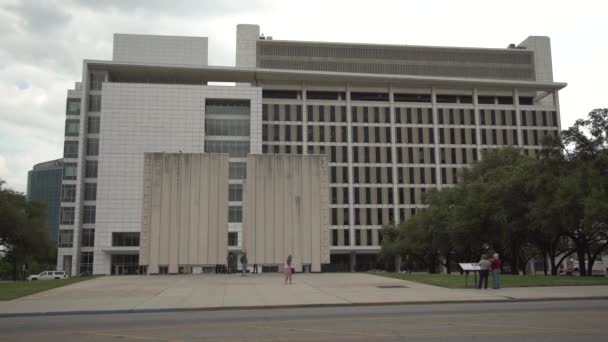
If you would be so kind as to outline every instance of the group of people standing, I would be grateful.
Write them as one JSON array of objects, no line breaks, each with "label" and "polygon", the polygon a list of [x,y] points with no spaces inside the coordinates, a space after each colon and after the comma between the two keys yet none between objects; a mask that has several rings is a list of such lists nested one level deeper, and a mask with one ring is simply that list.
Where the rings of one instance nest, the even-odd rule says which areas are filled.
[{"label": "group of people standing", "polygon": [[480,267],[480,276],[478,285],[478,289],[482,289],[482,282],[486,290],[488,286],[488,281],[489,273],[492,273],[493,286],[491,287],[494,289],[500,289],[500,275],[502,266],[501,261],[498,254],[494,254],[492,259],[493,260],[489,261],[487,255],[483,254],[478,264]]},{"label": "group of people standing", "polygon": [[[285,284],[292,284],[292,276],[295,270],[293,259],[291,255],[289,255],[286,260],[283,269],[284,278]],[[229,274],[235,271],[233,268],[234,257],[232,253],[229,253],[227,257],[227,265],[216,265],[215,273],[227,273]],[[242,250],[241,255],[239,260],[242,266],[242,277],[247,273],[248,261],[246,252]],[[258,265],[254,263],[253,267],[252,274],[258,273]]]}]

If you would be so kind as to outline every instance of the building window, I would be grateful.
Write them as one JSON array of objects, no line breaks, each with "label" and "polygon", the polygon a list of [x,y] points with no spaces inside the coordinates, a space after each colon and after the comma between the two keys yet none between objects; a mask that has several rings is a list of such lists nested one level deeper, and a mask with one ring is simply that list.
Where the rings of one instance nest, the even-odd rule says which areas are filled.
[{"label": "building window", "polygon": [[99,139],[97,138],[90,138],[88,139],[87,140],[87,149],[86,154],[89,156],[98,156],[99,154]]},{"label": "building window", "polygon": [[74,224],[75,214],[75,208],[73,207],[61,207],[60,214],[60,224],[65,225],[72,225]]},{"label": "building window", "polygon": [[112,232],[112,247],[136,247],[140,245],[140,232]]},{"label": "building window", "polygon": [[95,235],[95,229],[83,229],[82,231],[81,242],[81,246],[84,247],[94,247]]},{"label": "building window", "polygon": [[85,191],[84,198],[85,196],[85,201],[95,201],[96,199],[97,185],[97,183],[85,183]]},{"label": "building window", "polygon": [[93,273],[93,262],[94,256],[93,252],[81,252],[80,259],[80,274],[87,274],[89,275]]},{"label": "building window", "polygon": [[229,164],[229,179],[245,179],[246,177],[246,163],[242,163],[232,162],[230,163]]},{"label": "building window", "polygon": [[66,114],[69,115],[80,115],[81,101],[79,98],[69,98],[67,99],[66,108]]},{"label": "building window", "polygon": [[88,117],[88,121],[87,132],[91,134],[98,134],[100,131],[100,117]]},{"label": "building window", "polygon": [[100,112],[101,110],[101,95],[89,95],[89,97],[88,108],[89,112]]},{"label": "building window", "polygon": [[79,134],[79,130],[80,120],[78,119],[67,119],[65,122],[65,136],[78,136]]},{"label": "building window", "polygon": [[243,200],[243,185],[241,184],[229,184],[229,201],[234,202],[242,202]]},{"label": "building window", "polygon": [[74,184],[63,184],[62,186],[61,199],[62,202],[75,202],[76,189],[76,185]]},{"label": "building window", "polygon": [[101,90],[102,88],[102,83],[104,82],[105,78],[104,74],[95,73],[91,73],[90,76],[90,84],[89,89],[92,90]]},{"label": "building window", "polygon": [[238,232],[229,232],[228,235],[228,246],[234,247],[238,246]]},{"label": "building window", "polygon": [[58,245],[56,245],[60,248],[69,248],[73,247],[73,230],[59,230],[58,241]]},{"label": "building window", "polygon": [[229,215],[228,222],[233,223],[241,223],[242,221],[242,207],[240,206],[230,206],[229,209]]},{"label": "building window", "polygon": [[75,180],[77,177],[77,164],[75,163],[64,163],[63,175],[63,179],[66,180]]},{"label": "building window", "polygon": [[96,207],[94,206],[84,206],[83,209],[83,223],[86,224],[91,224],[95,223],[96,217]]},{"label": "building window", "polygon": [[64,144],[64,158],[77,158],[78,156],[78,141],[65,141]]},{"label": "building window", "polygon": [[87,160],[85,166],[85,177],[88,178],[97,178],[98,172],[98,161],[94,160]]}]

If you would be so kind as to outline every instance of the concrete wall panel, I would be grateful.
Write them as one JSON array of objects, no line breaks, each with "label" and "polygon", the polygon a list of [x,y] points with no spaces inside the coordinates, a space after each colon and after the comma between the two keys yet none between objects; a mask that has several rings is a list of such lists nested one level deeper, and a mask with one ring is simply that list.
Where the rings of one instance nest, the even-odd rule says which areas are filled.
[{"label": "concrete wall panel", "polygon": [[[247,161],[248,178],[244,190],[245,206],[243,219],[244,243],[247,248],[250,263],[261,265],[282,265],[289,254],[293,256],[297,270],[301,270],[303,265],[310,265],[312,271],[320,271],[320,263],[329,263],[329,213],[327,207],[329,203],[329,182],[327,170],[327,156],[313,155],[276,155],[249,155]],[[258,201],[265,202],[263,207],[259,206]],[[267,223],[272,221],[272,225]]]},{"label": "concrete wall panel", "polygon": [[223,264],[226,260],[228,224],[228,155],[217,154],[146,153],[144,159],[144,180],[143,213],[150,212],[150,220],[142,219],[141,235],[149,237],[147,243],[140,246],[140,265],[148,265],[148,273],[159,273],[159,266],[168,266],[168,273],[177,273],[182,266],[186,272],[192,266]]}]

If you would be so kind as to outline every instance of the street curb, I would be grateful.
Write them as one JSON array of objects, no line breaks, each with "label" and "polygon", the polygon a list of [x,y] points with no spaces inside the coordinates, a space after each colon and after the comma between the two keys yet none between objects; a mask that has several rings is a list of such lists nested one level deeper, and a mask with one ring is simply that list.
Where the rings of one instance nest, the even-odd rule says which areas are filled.
[{"label": "street curb", "polygon": [[194,312],[217,311],[242,310],[283,309],[314,308],[357,307],[390,306],[409,305],[407,306],[422,305],[453,304],[476,304],[499,303],[551,302],[587,300],[608,300],[608,296],[600,296],[598,297],[555,297],[541,298],[519,299],[510,298],[500,299],[476,300],[454,300],[418,302],[409,301],[407,302],[377,302],[355,303],[314,304],[279,305],[257,306],[239,306],[217,307],[181,308],[138,309],[102,310],[53,311],[43,312],[13,313],[0,313],[0,318],[30,317],[51,316],[90,315],[117,314],[165,313],[176,312]]}]

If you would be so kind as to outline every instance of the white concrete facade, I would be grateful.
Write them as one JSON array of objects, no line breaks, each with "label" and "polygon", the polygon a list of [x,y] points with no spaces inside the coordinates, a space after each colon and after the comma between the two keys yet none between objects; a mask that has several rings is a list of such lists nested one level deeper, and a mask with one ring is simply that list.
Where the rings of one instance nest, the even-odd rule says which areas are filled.
[{"label": "white concrete facade", "polygon": [[131,62],[155,64],[166,64],[196,66],[206,66],[208,59],[208,37],[193,37],[149,35],[114,34],[113,57],[113,61],[122,62]]},{"label": "white concrete facade", "polygon": [[[60,230],[73,230],[73,243],[59,248],[58,269],[64,269],[63,258],[71,258],[71,273],[79,274],[83,261],[92,262],[92,273],[110,275],[112,254],[139,255],[139,246],[112,246],[112,232],[137,233],[141,230],[144,152],[203,153],[211,143],[249,142],[249,154],[327,155],[330,178],[330,202],[326,208],[330,214],[330,251],[332,256],[377,255],[382,241],[381,226],[402,221],[425,206],[420,200],[425,190],[453,185],[457,180],[459,169],[480,158],[482,150],[509,145],[522,147],[531,157],[537,155],[542,137],[560,131],[558,91],[567,84],[553,81],[549,38],[530,37],[517,48],[495,49],[400,47],[368,44],[317,43],[261,40],[258,25],[238,25],[237,30],[236,68],[207,66],[207,38],[123,35],[116,35],[114,61],[84,60],[82,80],[68,95],[69,99],[80,100],[81,110],[67,118],[80,120],[79,136],[65,136],[66,150],[76,148],[76,152],[64,157],[67,166],[73,167],[74,177],[62,180],[64,185],[76,185],[76,199],[62,204],[74,216],[60,225]],[[414,61],[413,65],[429,63],[434,73],[426,75],[423,67],[408,75],[403,68],[396,74],[374,73],[373,64],[363,56],[356,72],[303,69],[319,58],[341,70],[340,62],[324,55],[333,49],[340,52],[339,58],[369,50],[379,52],[385,66],[399,53],[422,51],[435,55],[479,56],[482,79],[462,74],[467,68],[447,69],[445,74],[436,75],[444,62]],[[207,135],[205,105],[207,100],[244,100],[249,102],[249,128],[241,135],[232,133]],[[243,248],[242,222],[228,222],[228,233],[238,233],[237,243],[228,250],[237,251]],[[260,46],[264,46],[265,60],[276,64],[278,69],[259,68]],[[488,78],[489,75],[502,75],[512,69],[526,71],[509,78]],[[246,162],[246,155],[229,157],[229,164]],[[205,86],[209,82],[235,82],[237,86]],[[82,241],[93,228],[95,241],[88,245]],[[411,64],[411,56],[399,61],[404,68]],[[229,180],[230,185],[242,185],[243,178]],[[228,202],[229,207],[242,207],[243,201]],[[502,52],[510,56],[507,63],[498,60]],[[222,120],[223,113],[212,113],[213,120]],[[503,63],[501,68],[492,69],[492,61]],[[247,115],[238,114],[231,118],[240,120]],[[292,52],[297,63],[289,64]]]}]

